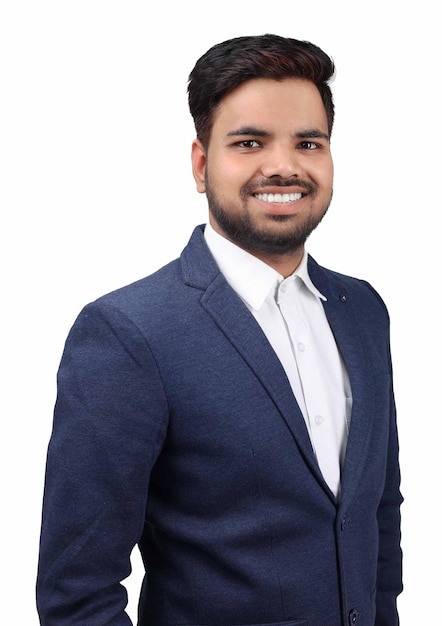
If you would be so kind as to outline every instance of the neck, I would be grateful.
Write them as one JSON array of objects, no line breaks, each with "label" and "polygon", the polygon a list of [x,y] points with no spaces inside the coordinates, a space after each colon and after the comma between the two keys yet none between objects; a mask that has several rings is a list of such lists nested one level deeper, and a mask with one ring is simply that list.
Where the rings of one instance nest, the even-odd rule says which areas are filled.
[{"label": "neck", "polygon": [[262,253],[251,250],[246,250],[251,254],[258,258],[271,267],[285,278],[291,275],[298,267],[304,255],[304,245],[294,251],[283,255],[274,255]]}]

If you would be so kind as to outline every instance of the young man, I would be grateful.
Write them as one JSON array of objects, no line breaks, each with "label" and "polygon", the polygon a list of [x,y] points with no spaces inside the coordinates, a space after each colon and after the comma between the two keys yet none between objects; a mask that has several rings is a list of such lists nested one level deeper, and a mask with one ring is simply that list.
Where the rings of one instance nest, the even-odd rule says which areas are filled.
[{"label": "young man", "polygon": [[333,168],[330,147],[334,107],[328,82],[335,68],[327,55],[313,44],[271,35],[236,38],[213,47],[198,61],[189,78],[189,102],[198,135],[192,146],[192,165],[198,191],[208,196],[209,224],[196,228],[181,257],[150,277],[105,296],[84,308],[70,332],[59,372],[59,387],[47,466],[38,585],[38,605],[42,625],[127,625],[126,594],[120,582],[130,573],[130,552],[138,543],[147,570],[139,607],[139,625],[196,625],[281,624],[293,626],[398,625],[396,599],[401,590],[400,508],[398,445],[390,359],[388,315],[382,300],[368,283],[323,269],[304,250],[305,241],[327,211],[332,195]]}]

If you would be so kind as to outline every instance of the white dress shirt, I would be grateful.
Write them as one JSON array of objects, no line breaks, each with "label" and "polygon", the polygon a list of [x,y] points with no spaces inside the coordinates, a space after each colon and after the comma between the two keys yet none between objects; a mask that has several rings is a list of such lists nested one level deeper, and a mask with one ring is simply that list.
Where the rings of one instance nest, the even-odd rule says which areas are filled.
[{"label": "white dress shirt", "polygon": [[350,386],[347,372],[326,317],[321,300],[327,300],[314,286],[308,274],[306,252],[295,272],[286,279],[270,266],[218,234],[208,223],[205,230],[205,238],[208,246],[226,280],[244,302],[258,322],[283,366],[305,421],[315,455],[324,478],[337,498],[340,492],[340,473],[345,453],[352,402]]}]

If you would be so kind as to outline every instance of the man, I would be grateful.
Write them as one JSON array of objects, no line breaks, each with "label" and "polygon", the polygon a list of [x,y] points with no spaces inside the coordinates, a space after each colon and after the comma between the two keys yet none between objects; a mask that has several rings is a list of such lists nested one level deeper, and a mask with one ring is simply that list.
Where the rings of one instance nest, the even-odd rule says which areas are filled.
[{"label": "man", "polygon": [[401,590],[400,505],[398,447],[389,346],[389,320],[384,304],[369,284],[322,268],[304,251],[305,240],[325,215],[331,199],[333,171],[330,144],[334,110],[328,82],[335,70],[329,56],[312,44],[272,35],[234,38],[211,48],[197,63],[189,78],[189,102],[198,135],[192,146],[192,165],[198,191],[208,196],[209,224],[196,228],[180,258],[146,279],[100,298],[82,311],[68,337],[60,368],[53,432],[48,453],[38,584],[38,605],[42,625],[129,625],[125,611],[126,593],[120,582],[129,575],[131,550],[138,543],[147,570],[138,606],[140,626],[269,624],[328,626],[352,624],[393,626],[399,623],[395,600]]}]

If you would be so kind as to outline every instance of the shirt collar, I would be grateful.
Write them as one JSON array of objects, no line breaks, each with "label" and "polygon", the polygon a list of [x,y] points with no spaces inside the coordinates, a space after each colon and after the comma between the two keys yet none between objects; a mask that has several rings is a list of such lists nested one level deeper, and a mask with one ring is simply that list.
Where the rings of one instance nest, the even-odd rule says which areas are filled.
[{"label": "shirt collar", "polygon": [[294,280],[295,275],[299,277],[307,288],[317,297],[323,300],[327,300],[313,284],[308,273],[308,256],[305,251],[299,266],[293,274],[285,279],[281,274],[259,259],[241,248],[215,231],[212,226],[208,223],[205,228],[204,236],[207,244],[220,270],[230,285],[243,300],[254,310],[259,310],[270,292],[274,294],[277,287],[284,281]]}]

